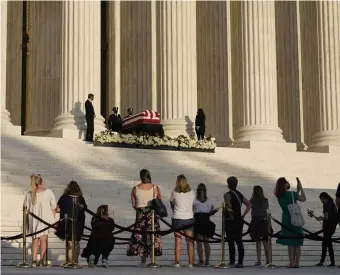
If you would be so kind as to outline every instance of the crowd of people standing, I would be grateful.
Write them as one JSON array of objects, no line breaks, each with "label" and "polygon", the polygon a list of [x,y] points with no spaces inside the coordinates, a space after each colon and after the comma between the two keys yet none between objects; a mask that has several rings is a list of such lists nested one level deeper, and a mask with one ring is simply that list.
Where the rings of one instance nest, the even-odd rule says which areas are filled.
[{"label": "crowd of people standing", "polygon": [[[185,175],[179,175],[170,197],[170,203],[172,211],[172,228],[177,230],[174,234],[175,240],[175,257],[173,267],[180,267],[182,236],[178,230],[184,233],[187,246],[188,267],[199,266],[210,266],[210,244],[206,241],[213,236],[215,231],[215,224],[209,219],[216,211],[213,202],[208,198],[207,187],[203,182],[199,184],[195,193],[190,186]],[[254,266],[261,266],[261,242],[263,245],[266,258],[266,263],[270,263],[270,255],[271,248],[268,239],[268,216],[269,204],[261,186],[254,186],[252,196],[250,200],[237,190],[239,180],[235,177],[228,177],[227,184],[229,191],[224,194],[224,201],[226,206],[225,217],[225,226],[229,249],[229,268],[243,268],[244,250],[242,238],[244,219],[248,212],[251,211],[250,235],[256,244],[257,261]],[[31,176],[31,190],[26,196],[24,202],[28,209],[40,218],[52,224],[55,220],[56,213],[60,213],[60,221],[55,234],[62,240],[68,239],[68,260],[77,262],[80,254],[80,248],[79,243],[83,236],[85,225],[85,213],[86,203],[81,188],[77,182],[71,181],[57,202],[51,190],[46,188],[42,178],[39,174]],[[144,233],[152,230],[152,209],[149,203],[155,198],[162,199],[161,188],[152,182],[150,172],[143,168],[140,172],[140,183],[132,188],[131,195],[132,208],[136,211],[135,226],[127,248],[127,256],[139,256],[141,260],[140,267],[146,267],[147,258],[151,255],[152,241],[150,234]],[[301,183],[297,177],[297,191],[290,191],[290,183],[283,177],[277,180],[274,193],[282,210],[282,231],[276,243],[288,246],[289,268],[299,268],[300,264],[301,247],[303,243],[303,238],[293,238],[302,234],[302,226],[296,226],[292,225],[289,206],[299,201],[304,203],[307,198]],[[112,235],[115,225],[113,218],[109,216],[108,205],[100,205],[91,221],[92,230],[86,247],[81,255],[86,258],[90,267],[96,265],[101,255],[103,267],[108,267],[108,258],[115,245],[115,240]],[[321,261],[316,266],[323,266],[328,249],[331,262],[329,266],[335,266],[334,253],[331,239],[340,220],[340,183],[336,195],[336,202],[325,192],[320,193],[320,200],[323,205],[323,215],[316,218],[323,223],[323,237]],[[40,242],[40,259],[43,259],[46,252],[49,230],[33,235],[32,252],[32,267],[41,265],[41,260],[37,261],[38,247]],[[71,221],[62,219],[66,214],[72,218],[72,204],[74,197],[82,207],[77,207],[75,241],[76,259],[72,258],[72,242]],[[29,221],[29,233],[34,233],[44,228],[44,224],[31,217]],[[155,256],[162,256],[162,239],[159,234],[155,234]],[[194,243],[192,236],[197,242],[198,263],[194,264]],[[160,230],[159,217],[155,217],[155,231]],[[235,258],[235,243],[238,251],[238,262]],[[69,232],[65,232],[65,222],[69,223],[67,227]],[[242,214],[242,205],[245,205],[245,210]]]}]

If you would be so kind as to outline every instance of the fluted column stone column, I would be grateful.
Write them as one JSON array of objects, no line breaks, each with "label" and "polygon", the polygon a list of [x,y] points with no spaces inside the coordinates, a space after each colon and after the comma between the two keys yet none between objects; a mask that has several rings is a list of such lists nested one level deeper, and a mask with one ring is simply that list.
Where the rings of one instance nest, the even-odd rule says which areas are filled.
[{"label": "fluted column stone column", "polygon": [[338,152],[340,152],[340,3],[336,1],[317,1],[317,25],[318,37],[319,83],[319,111],[320,120],[319,131],[313,135],[312,141],[311,150],[322,152],[328,152],[332,151],[331,147]]},{"label": "fluted column stone column", "polygon": [[159,93],[159,104],[162,122],[165,133],[170,136],[177,136],[181,134],[188,135],[194,134],[193,128],[197,109],[197,64],[196,41],[196,1],[162,1],[157,3],[157,33],[152,33],[157,36],[158,43],[157,62],[158,66],[157,85]]},{"label": "fluted column stone column", "polygon": [[1,100],[0,98],[1,104],[1,132],[6,134],[10,133],[19,135],[21,131],[21,127],[15,126],[11,123],[10,114],[6,107],[6,91],[7,93],[6,87],[7,53],[7,13],[8,1],[1,1],[0,4],[0,37],[1,41],[0,60],[0,80]]},{"label": "fluted column stone column", "polygon": [[96,115],[95,122],[95,132],[101,131],[105,128],[104,119],[101,115],[100,110],[100,62],[101,58],[100,37],[101,32],[100,23],[100,1],[64,1],[62,9],[62,72],[61,105],[61,114],[56,117],[52,133],[53,136],[74,138],[82,138],[86,132],[85,116],[85,102],[89,93],[95,94],[93,103]]},{"label": "fluted column stone column", "polygon": [[241,48],[242,72],[242,87],[239,96],[241,97],[239,101],[242,105],[234,108],[241,108],[241,128],[236,131],[235,142],[235,147],[252,147],[251,142],[267,142],[284,143],[282,131],[278,126],[278,110],[277,87],[276,48],[275,21],[275,6],[274,1],[243,1],[238,3],[240,6],[240,13],[242,20],[240,43]]}]

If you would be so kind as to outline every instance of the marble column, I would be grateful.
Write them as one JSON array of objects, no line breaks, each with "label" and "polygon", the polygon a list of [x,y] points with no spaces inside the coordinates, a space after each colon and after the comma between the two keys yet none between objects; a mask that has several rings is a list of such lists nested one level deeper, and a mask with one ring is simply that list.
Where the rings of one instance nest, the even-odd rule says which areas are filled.
[{"label": "marble column", "polygon": [[162,1],[157,3],[156,11],[157,21],[157,33],[153,32],[157,39],[158,44],[157,51],[157,85],[159,93],[158,102],[158,107],[161,114],[162,123],[166,134],[172,136],[177,136],[181,134],[188,135],[192,135],[197,108],[197,69],[196,36],[196,1]]},{"label": "marble column", "polygon": [[335,1],[317,1],[317,28],[319,72],[319,98],[318,102],[319,106],[319,114],[320,120],[319,131],[313,135],[312,141],[311,150],[322,152],[328,152],[332,151],[331,147],[338,152],[340,152],[340,3]]},{"label": "marble column", "polygon": [[0,1],[0,26],[1,30],[0,35],[1,42],[0,59],[0,75],[1,105],[1,133],[7,133],[20,134],[21,127],[15,126],[11,123],[10,114],[6,107],[6,78],[7,56],[7,13],[8,1]]},{"label": "marble column", "polygon": [[234,108],[241,108],[240,113],[240,127],[236,132],[234,146],[239,147],[251,148],[253,144],[273,142],[278,143],[284,143],[282,131],[278,126],[277,76],[276,59],[275,11],[275,5],[274,1],[243,1],[238,3],[242,24],[240,27],[240,37],[236,37],[239,41],[241,47],[239,60],[241,60],[242,77],[241,86],[237,93],[239,106],[234,106]]},{"label": "marble column", "polygon": [[64,1],[62,4],[62,72],[61,103],[61,114],[56,117],[52,131],[52,136],[71,138],[83,138],[86,130],[85,113],[85,109],[84,105],[89,93],[95,94],[93,103],[96,115],[95,122],[95,132],[101,131],[105,128],[104,119],[101,115],[100,110],[101,95],[100,94],[100,62],[101,58],[100,37],[101,32],[100,25],[100,1]]}]

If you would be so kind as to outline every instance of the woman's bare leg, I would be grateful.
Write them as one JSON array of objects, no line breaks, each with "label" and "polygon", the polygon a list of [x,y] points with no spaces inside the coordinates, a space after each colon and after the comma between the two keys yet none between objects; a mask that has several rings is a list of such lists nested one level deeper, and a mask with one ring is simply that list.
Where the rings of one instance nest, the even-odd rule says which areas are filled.
[{"label": "woman's bare leg", "polygon": [[32,260],[33,262],[37,260],[38,246],[39,242],[39,238],[33,238],[32,241]]},{"label": "woman's bare leg", "polygon": [[179,263],[180,262],[181,252],[181,235],[179,233],[175,233],[175,263]]},{"label": "woman's bare leg", "polygon": [[289,262],[290,262],[289,267],[294,267],[295,265],[295,251],[294,247],[290,246],[288,246],[288,250]]},{"label": "woman's bare leg", "polygon": [[[203,262],[203,249],[202,242],[198,241],[196,242],[197,246],[197,251],[199,259],[199,262]],[[200,240],[204,239],[203,238],[201,235],[197,235],[197,239]]]},{"label": "woman's bare leg", "polygon": [[268,264],[270,260],[269,254],[270,252],[269,248],[269,244],[268,240],[264,240],[262,241],[263,245],[266,259],[266,264]]},{"label": "woman's bare leg", "polygon": [[301,248],[299,245],[298,247],[296,247],[294,248],[295,252],[294,255],[295,253],[295,260],[294,258],[295,266],[295,267],[299,267],[300,266],[300,262]]},{"label": "woman's bare leg", "polygon": [[[188,238],[186,239],[187,245],[187,252],[189,260],[189,264],[194,264],[194,241]],[[193,236],[193,232],[191,231],[184,231],[187,236],[191,237]]]},{"label": "woman's bare leg", "polygon": [[72,262],[73,260],[73,258],[72,255],[73,257],[72,252],[72,241],[68,241],[68,262]]},{"label": "woman's bare leg", "polygon": [[[205,242],[204,245],[205,255],[206,259],[206,263],[209,263],[210,261],[210,257],[211,251],[210,244],[207,242]],[[209,239],[208,237],[204,236],[203,239],[204,241],[208,241]]]},{"label": "woman's bare leg", "polygon": [[40,261],[42,264],[46,253],[47,247],[48,236],[42,236],[40,239]]}]

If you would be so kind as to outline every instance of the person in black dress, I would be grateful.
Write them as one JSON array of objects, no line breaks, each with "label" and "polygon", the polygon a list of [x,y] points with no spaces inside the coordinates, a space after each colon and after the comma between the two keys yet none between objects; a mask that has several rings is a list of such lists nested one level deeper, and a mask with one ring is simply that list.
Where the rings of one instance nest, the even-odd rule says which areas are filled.
[{"label": "person in black dress", "polygon": [[118,107],[115,107],[111,110],[113,110],[113,114],[110,115],[108,122],[108,129],[109,129],[115,132],[119,132],[121,130],[122,126],[122,119],[120,115],[119,113],[118,115]]},{"label": "person in black dress", "polygon": [[[224,200],[226,205],[225,218],[225,223],[227,242],[228,240],[230,262],[228,266],[230,268],[236,267],[237,268],[243,268],[244,248],[242,240],[243,227],[243,223],[244,218],[251,208],[251,204],[240,192],[236,190],[238,183],[238,179],[233,176],[227,179],[228,187],[230,191],[224,194]],[[235,266],[235,242],[238,248],[238,262]],[[241,212],[242,204],[245,204],[247,208],[242,216]]]},{"label": "person in black dress", "polygon": [[112,234],[115,228],[115,224],[113,219],[109,217],[108,209],[108,205],[102,205],[98,207],[96,214],[98,215],[93,217],[91,223],[92,229],[87,246],[83,251],[82,257],[86,258],[90,268],[97,264],[100,256],[102,256],[102,266],[106,268],[108,267],[108,257],[113,249],[114,248],[115,240]]},{"label": "person in black dress", "polygon": [[[57,204],[57,210],[60,214],[60,219],[64,218],[66,213],[71,220],[72,218],[73,198],[76,198],[78,204],[76,204],[75,213],[76,228],[75,232],[76,252],[76,259],[73,260],[77,263],[78,259],[80,250],[79,243],[82,237],[84,229],[85,221],[85,212],[84,210],[87,206],[81,190],[77,182],[72,180],[68,185],[63,194],[60,198]],[[69,219],[67,225],[68,229],[65,233],[65,220],[62,220],[59,224],[56,234],[60,239],[65,240],[66,238],[66,234],[67,232],[68,248],[68,263],[72,262],[72,223]]]},{"label": "person in black dress", "polygon": [[94,99],[94,95],[89,93],[88,98],[85,103],[85,115],[87,126],[86,135],[85,140],[88,141],[92,142],[93,141],[94,131],[94,118],[96,117],[94,109],[92,102]]},{"label": "person in black dress", "polygon": [[336,194],[336,205],[338,209],[338,217],[339,227],[340,225],[340,184],[339,182]]},{"label": "person in black dress", "polygon": [[334,268],[335,264],[333,245],[331,240],[336,230],[338,222],[337,212],[337,208],[333,200],[328,193],[322,192],[319,197],[323,205],[323,212],[324,216],[319,216],[321,217],[315,218],[319,221],[323,221],[323,235],[322,250],[322,254],[321,259],[317,266],[324,266],[324,263],[328,248],[328,251],[331,262],[329,266]]},{"label": "person in black dress", "polygon": [[197,113],[195,121],[195,129],[197,136],[198,140],[203,140],[205,135],[205,128],[206,128],[205,124],[205,120],[206,118],[203,109],[199,108],[197,112]]}]

